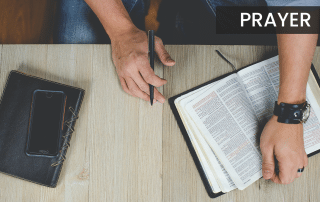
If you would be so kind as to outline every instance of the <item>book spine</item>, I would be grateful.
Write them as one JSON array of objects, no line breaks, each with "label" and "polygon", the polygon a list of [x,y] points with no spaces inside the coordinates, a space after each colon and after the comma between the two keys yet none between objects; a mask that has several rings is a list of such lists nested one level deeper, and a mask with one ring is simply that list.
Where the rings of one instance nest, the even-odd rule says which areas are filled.
[{"label": "book spine", "polygon": [[70,106],[68,109],[71,114],[71,117],[64,122],[65,126],[67,126],[67,129],[65,133],[62,137],[63,141],[61,149],[61,154],[60,154],[55,162],[51,164],[51,166],[56,168],[52,179],[51,185],[52,187],[56,187],[62,168],[64,162],[66,158],[67,151],[70,146],[70,143],[72,135],[73,134],[76,121],[77,120],[84,94],[84,91],[82,91],[79,96],[79,98],[76,104],[74,109]]}]

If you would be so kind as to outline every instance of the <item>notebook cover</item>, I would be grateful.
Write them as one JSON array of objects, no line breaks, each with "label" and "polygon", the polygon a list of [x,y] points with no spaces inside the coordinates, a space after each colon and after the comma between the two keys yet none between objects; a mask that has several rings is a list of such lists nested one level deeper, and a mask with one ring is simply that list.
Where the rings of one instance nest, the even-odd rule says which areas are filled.
[{"label": "notebook cover", "polygon": [[[13,70],[10,73],[1,98],[0,107],[0,172],[8,175],[49,187],[56,187],[71,137],[84,95],[84,90],[79,88],[74,87],[28,75],[18,71]],[[58,156],[53,158],[41,157],[31,157],[26,155],[25,151],[27,139],[29,121],[33,92],[37,89],[59,91],[63,91],[67,97],[65,110],[64,125],[62,133],[62,138],[60,146],[60,152]]]},{"label": "notebook cover", "polygon": [[[185,140],[191,155],[193,159],[201,178],[209,197],[214,198],[216,198],[224,194],[223,192],[215,193],[212,192],[211,187],[208,180],[202,167],[199,159],[197,155],[185,128],[179,114],[177,109],[174,103],[175,99],[183,95],[193,91],[209,84],[213,82],[217,81],[226,77],[241,70],[241,69],[236,70],[238,71],[234,71],[218,77],[214,79],[204,83],[191,89],[181,93],[168,99],[169,104],[172,111],[174,115],[181,132]],[[320,80],[318,75],[312,63],[311,68],[312,72],[314,75],[316,79],[319,86],[320,88]],[[320,152],[320,150],[315,151],[315,152],[308,154],[308,158]],[[257,63],[262,62],[260,61],[244,67],[245,68]]]}]

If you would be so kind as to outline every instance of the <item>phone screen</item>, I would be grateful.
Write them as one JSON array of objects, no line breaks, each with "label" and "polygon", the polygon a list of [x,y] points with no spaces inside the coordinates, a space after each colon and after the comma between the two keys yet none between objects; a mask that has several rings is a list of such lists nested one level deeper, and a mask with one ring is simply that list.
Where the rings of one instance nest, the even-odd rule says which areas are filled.
[{"label": "phone screen", "polygon": [[63,91],[58,91],[36,90],[33,94],[32,108],[31,111],[27,149],[26,154],[33,155],[56,156],[58,153],[61,135],[63,127],[63,122],[65,107],[66,97]]}]

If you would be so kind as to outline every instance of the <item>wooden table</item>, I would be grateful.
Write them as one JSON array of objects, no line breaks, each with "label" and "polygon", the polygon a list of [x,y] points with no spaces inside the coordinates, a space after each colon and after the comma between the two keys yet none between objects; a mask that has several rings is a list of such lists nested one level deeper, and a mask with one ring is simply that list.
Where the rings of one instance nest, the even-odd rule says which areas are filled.
[{"label": "wooden table", "polygon": [[[48,188],[0,174],[0,202],[38,201],[95,202],[109,201],[113,202],[136,201],[158,202],[178,201],[189,202],[200,201],[255,202],[260,201],[271,202],[286,201],[291,202],[320,201],[320,174],[319,169],[320,155],[309,158],[309,165],[301,177],[289,185],[279,185],[261,179],[243,191],[235,190],[216,199],[209,198],[183,138],[167,102],[164,105],[157,103],[152,107],[145,101],[129,96],[121,89],[111,57],[111,45],[0,45],[0,90],[4,88],[5,81],[10,70],[18,70],[48,79],[86,89],[86,94],[67,156],[57,188]],[[214,52],[217,48],[238,68],[266,58],[277,52],[276,47],[254,46],[173,46],[166,46],[168,51],[176,61],[176,65],[172,67],[164,67],[159,64],[155,67],[156,74],[168,80],[167,84],[159,89],[166,98],[170,97],[232,70],[231,66],[224,61]],[[320,73],[320,47],[318,47],[313,61],[316,68]]]}]

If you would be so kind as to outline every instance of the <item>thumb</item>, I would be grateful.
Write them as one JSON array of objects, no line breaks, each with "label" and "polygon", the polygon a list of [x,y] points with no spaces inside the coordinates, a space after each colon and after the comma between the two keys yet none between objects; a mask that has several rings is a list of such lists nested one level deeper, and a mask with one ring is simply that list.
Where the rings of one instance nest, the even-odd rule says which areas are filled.
[{"label": "thumb", "polygon": [[261,148],[262,156],[262,161],[263,159],[262,166],[262,170],[263,178],[265,179],[269,179],[273,176],[275,168],[275,164],[274,160],[273,149],[265,149]]},{"label": "thumb", "polygon": [[161,62],[165,65],[169,66],[173,66],[175,63],[175,62],[170,56],[168,52],[166,51],[162,41],[160,38],[156,37],[155,44],[155,51],[157,54]]}]

